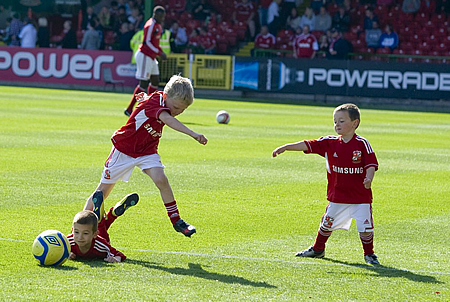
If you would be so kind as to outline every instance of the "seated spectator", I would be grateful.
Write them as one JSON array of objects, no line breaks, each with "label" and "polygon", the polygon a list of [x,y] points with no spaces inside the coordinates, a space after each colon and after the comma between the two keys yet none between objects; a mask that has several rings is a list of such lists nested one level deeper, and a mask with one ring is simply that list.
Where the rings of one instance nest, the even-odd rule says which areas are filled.
[{"label": "seated spectator", "polygon": [[98,15],[99,22],[103,28],[108,29],[112,28],[112,24],[114,24],[110,21],[112,21],[110,10],[105,6],[103,6],[99,14]]},{"label": "seated spectator", "polygon": [[350,24],[350,18],[349,14],[345,11],[345,7],[343,6],[339,6],[339,9],[335,14],[332,19],[332,27],[341,32],[345,32],[348,31]]},{"label": "seated spectator", "polygon": [[329,45],[328,38],[326,34],[325,34],[321,36],[319,40],[319,51],[328,52],[329,50]]},{"label": "seated spectator", "polygon": [[247,25],[247,27],[249,31],[250,37],[253,39],[255,35],[255,23],[254,19],[256,10],[252,3],[247,0],[241,0],[235,4],[234,11],[232,15],[232,21],[236,23],[237,22],[242,22]]},{"label": "seated spectator", "polygon": [[5,24],[6,26],[2,33],[0,30],[0,35],[2,36],[1,40],[2,40],[4,44],[9,45],[11,41],[9,34],[10,28],[10,24],[12,20],[12,19],[10,16],[8,19],[7,17]]},{"label": "seated spectator", "polygon": [[169,0],[169,6],[171,10],[177,12],[177,13],[181,13],[185,11],[186,7],[186,0]]},{"label": "seated spectator", "polygon": [[97,15],[94,12],[94,10],[92,6],[88,6],[86,9],[86,12],[83,13],[82,18],[82,24],[81,29],[84,30],[88,29],[88,25],[89,21],[94,19]]},{"label": "seated spectator", "polygon": [[365,12],[364,25],[364,30],[368,30],[373,28],[372,27],[374,21],[379,22],[378,18],[374,13],[373,8],[369,7],[368,7]]},{"label": "seated spectator", "polygon": [[90,20],[88,24],[88,30],[84,33],[81,45],[81,49],[92,50],[99,50],[101,45],[101,39],[102,39],[99,33],[95,28],[96,24],[94,20]]},{"label": "seated spectator", "polygon": [[301,18],[298,14],[298,12],[296,8],[292,8],[291,12],[287,19],[286,25],[286,29],[292,30],[295,31],[299,26],[300,28]]},{"label": "seated spectator", "polygon": [[[114,20],[118,16],[119,12],[119,6],[117,1],[113,0],[114,1],[111,1],[109,12],[110,12],[110,17]],[[112,24],[115,22],[110,23]]]},{"label": "seated spectator", "polygon": [[275,36],[270,33],[269,32],[268,27],[267,25],[263,25],[259,34],[256,36],[255,41],[254,48],[251,52],[252,56],[254,56],[254,49],[274,49],[275,47],[276,40]]},{"label": "seated spectator", "polygon": [[385,26],[385,33],[382,34],[380,38],[380,47],[389,47],[391,51],[395,49],[398,45],[399,41],[398,35],[393,30],[392,25],[389,24]]},{"label": "seated spectator", "polygon": [[203,53],[202,49],[199,42],[199,30],[197,29],[193,29],[189,37],[188,48],[189,48],[191,53],[195,54],[199,54]]},{"label": "seated spectator", "polygon": [[10,25],[9,32],[8,34],[11,40],[10,45],[11,46],[16,46],[16,47],[20,46],[19,34],[21,29],[23,25],[22,21],[19,20],[19,16],[17,12],[12,15],[12,19]]},{"label": "seated spectator", "polygon": [[120,28],[119,43],[119,50],[124,51],[131,51],[130,42],[135,33],[134,30],[134,26],[131,24],[127,23],[123,23],[121,29]]},{"label": "seated spectator", "polygon": [[300,26],[302,28],[304,28],[305,25],[308,25],[310,31],[316,30],[315,29],[315,16],[312,8],[307,7],[309,8],[306,8],[305,12],[301,19]]},{"label": "seated spectator", "polygon": [[331,31],[332,36],[332,40],[329,46],[329,50],[327,54],[327,58],[329,59],[333,59],[344,60],[348,59],[348,54],[351,52],[350,43],[342,37],[342,35],[340,31],[334,28]]},{"label": "seated spectator", "polygon": [[134,25],[138,22],[138,17],[140,12],[139,11],[137,8],[133,8],[131,13],[132,14],[128,16],[128,22]]},{"label": "seated spectator", "polygon": [[125,6],[119,6],[118,10],[118,14],[115,18],[113,28],[114,31],[118,31],[121,27],[123,23],[128,23],[128,17],[126,14]]},{"label": "seated spectator", "polygon": [[322,7],[324,7],[326,3],[326,1],[322,0],[312,0],[311,3],[311,8],[313,9],[314,13],[318,13]]},{"label": "seated spectator", "polygon": [[171,34],[170,39],[170,43],[171,49],[173,53],[182,53],[184,49],[187,45],[188,39],[187,35],[186,30],[184,27],[180,27],[177,21],[174,21],[170,29]]},{"label": "seated spectator", "polygon": [[365,32],[365,40],[368,48],[378,48],[380,44],[380,39],[382,32],[378,25],[378,23],[377,21],[373,21],[372,29],[367,29]]},{"label": "seated spectator", "polygon": [[310,34],[310,30],[308,25],[304,25],[302,29],[302,33],[296,36],[294,40],[293,47],[294,52],[293,55],[296,58],[314,58],[316,55],[316,53],[319,49],[317,41],[314,35]]},{"label": "seated spectator", "polygon": [[436,9],[436,2],[432,0],[422,0],[419,12],[423,13],[430,14],[430,15],[435,13]]},{"label": "seated spectator", "polygon": [[[345,12],[349,14],[350,15],[352,15],[355,11],[356,13],[356,8],[354,7],[352,7],[351,0],[344,0],[343,4]],[[386,1],[394,1],[392,0],[383,0]]]},{"label": "seated spectator", "polygon": [[63,26],[63,30],[64,36],[60,42],[57,44],[60,44],[62,48],[69,49],[76,49],[77,47],[77,39],[75,30],[72,27],[72,21],[68,20],[64,22]]},{"label": "seated spectator", "polygon": [[278,31],[281,27],[280,10],[280,4],[282,0],[273,0],[269,7],[268,12],[267,22],[270,34],[276,35]]},{"label": "seated spectator", "polygon": [[206,28],[202,27],[201,27],[199,31],[198,41],[199,45],[203,51],[204,54],[213,54],[215,53],[216,43],[215,39],[207,32]]},{"label": "seated spectator", "polygon": [[50,34],[48,26],[48,22],[46,18],[42,17],[38,19],[38,23],[39,27],[38,29],[37,36],[39,47],[44,48],[48,48],[50,45]]},{"label": "seated spectator", "polygon": [[7,19],[11,17],[11,12],[12,12],[10,4],[7,9],[4,4],[0,4],[0,30],[5,30],[10,23]]},{"label": "seated spectator", "polygon": [[203,21],[207,20],[207,19],[212,11],[213,10],[211,5],[205,0],[200,0],[199,4],[193,9],[193,18],[196,20]]},{"label": "seated spectator", "polygon": [[421,5],[421,1],[419,0],[404,0],[402,4],[402,11],[406,13],[414,13],[418,11]]},{"label": "seated spectator", "polygon": [[320,9],[320,13],[315,16],[315,30],[317,31],[321,31],[325,32],[329,29],[331,28],[332,22],[331,16],[329,14],[325,6],[322,6]]},{"label": "seated spectator", "polygon": [[37,31],[32,22],[28,17],[25,17],[23,21],[23,26],[20,31],[19,36],[21,47],[26,48],[34,48],[36,47],[37,35]]}]

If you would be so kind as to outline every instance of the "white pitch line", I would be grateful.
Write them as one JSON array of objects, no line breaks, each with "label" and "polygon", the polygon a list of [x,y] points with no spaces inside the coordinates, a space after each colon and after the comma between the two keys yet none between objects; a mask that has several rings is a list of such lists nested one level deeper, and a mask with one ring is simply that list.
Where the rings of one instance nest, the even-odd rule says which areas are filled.
[{"label": "white pitch line", "polygon": [[[349,265],[342,263],[307,262],[297,261],[268,258],[248,257],[228,255],[207,254],[199,253],[182,252],[172,251],[163,251],[144,249],[137,249],[122,247],[117,247],[117,249],[122,250],[126,250],[138,252],[160,254],[173,254],[178,255],[200,257],[207,258],[230,259],[235,259],[251,261],[273,262],[297,265],[311,265],[326,266],[330,266],[349,267],[347,266],[362,268],[367,268],[367,265]],[[379,266],[370,267],[370,269],[377,270],[400,271],[412,273],[419,273],[441,275],[450,275],[450,272],[433,271],[417,270],[411,270],[399,268],[395,268]],[[0,238],[0,241],[8,241],[17,242],[32,243],[32,241],[12,239],[8,238]]]}]

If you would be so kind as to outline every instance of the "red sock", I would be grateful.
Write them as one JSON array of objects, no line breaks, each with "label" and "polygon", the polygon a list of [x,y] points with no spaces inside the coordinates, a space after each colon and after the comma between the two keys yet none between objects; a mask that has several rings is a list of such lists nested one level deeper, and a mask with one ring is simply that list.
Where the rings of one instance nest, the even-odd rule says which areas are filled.
[{"label": "red sock", "polygon": [[148,95],[152,94],[153,92],[157,91],[158,87],[156,86],[154,86],[150,84],[148,87]]},{"label": "red sock", "polygon": [[360,232],[360,237],[363,247],[364,251],[364,255],[370,255],[374,254],[373,245],[373,232],[370,232],[370,234],[366,236],[363,236]]},{"label": "red sock", "polygon": [[332,232],[333,231],[328,231],[320,227],[317,235],[316,240],[313,246],[313,249],[318,252],[321,251],[323,251],[325,248],[325,244],[327,241]]},{"label": "red sock", "polygon": [[141,92],[145,92],[145,89],[137,85],[133,93],[133,95],[128,107],[127,108],[126,110],[131,114],[133,110],[134,106],[136,102],[136,94],[140,93]]},{"label": "red sock", "polygon": [[173,225],[174,224],[180,219],[180,217],[179,213],[175,199],[174,201],[166,204],[165,205],[168,215]]}]

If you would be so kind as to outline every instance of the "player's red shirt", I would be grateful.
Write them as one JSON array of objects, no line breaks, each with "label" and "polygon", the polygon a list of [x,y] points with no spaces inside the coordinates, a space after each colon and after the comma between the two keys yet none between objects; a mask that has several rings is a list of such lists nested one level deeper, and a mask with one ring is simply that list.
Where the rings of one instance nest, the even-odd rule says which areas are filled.
[{"label": "player's red shirt", "polygon": [[235,4],[236,19],[237,21],[242,22],[246,22],[254,11],[255,11],[255,8],[251,2],[243,3],[244,2],[239,2]]},{"label": "player's red shirt", "polygon": [[157,153],[158,146],[164,124],[159,118],[162,111],[166,111],[170,114],[170,109],[165,104],[163,97],[163,92],[158,91],[147,97],[147,99],[139,103],[129,118],[126,124],[116,131],[114,133],[111,139],[116,149],[125,154],[134,158]]},{"label": "player's red shirt", "polygon": [[161,25],[156,22],[153,18],[150,18],[145,24],[144,26],[143,39],[142,43],[139,48],[140,51],[147,56],[151,57],[153,60],[157,56],[162,53],[160,46],[160,38],[162,33],[162,29]]},{"label": "player's red shirt", "polygon": [[353,204],[372,203],[372,193],[371,189],[366,189],[363,184],[367,168],[372,167],[378,168],[378,163],[374,152],[369,143],[366,139],[355,134],[349,142],[345,143],[340,136],[332,136],[322,137],[316,140],[304,141],[309,149],[304,153],[314,153],[325,157],[327,166],[328,187],[327,190],[327,199],[332,202],[338,203]]},{"label": "player's red shirt", "polygon": [[206,35],[199,35],[198,38],[198,42],[203,49],[208,49],[214,46],[215,44],[216,43],[214,38],[209,34],[204,34]]},{"label": "player's red shirt", "polygon": [[82,253],[79,248],[73,237],[73,234],[68,234],[67,238],[71,246],[71,252],[77,256],[77,259],[104,259],[110,255],[115,256],[120,256],[122,261],[126,260],[126,256],[121,252],[117,250],[108,243],[107,240],[100,236],[93,238],[90,249],[86,253]]},{"label": "player's red shirt", "polygon": [[267,35],[262,35],[261,33],[257,35],[255,39],[255,48],[266,49],[270,49],[275,47],[275,43],[276,41],[275,36],[270,33],[265,34]]},{"label": "player's red shirt", "polygon": [[296,52],[297,58],[311,58],[313,52],[319,50],[317,40],[314,35],[310,34],[301,34],[296,37],[294,41],[294,49]]}]

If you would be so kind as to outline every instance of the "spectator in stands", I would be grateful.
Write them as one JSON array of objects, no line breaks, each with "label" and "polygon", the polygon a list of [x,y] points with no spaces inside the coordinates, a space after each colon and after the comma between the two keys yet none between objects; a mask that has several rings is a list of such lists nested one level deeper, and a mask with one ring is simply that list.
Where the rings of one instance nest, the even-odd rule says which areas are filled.
[{"label": "spectator in stands", "polygon": [[197,29],[193,29],[189,37],[188,48],[189,48],[191,53],[196,54],[200,54],[202,53],[202,49],[199,43],[199,30]]},{"label": "spectator in stands", "polygon": [[112,28],[112,24],[114,24],[110,21],[112,21],[110,10],[105,6],[103,6],[99,14],[98,15],[99,22],[104,29],[108,29]]},{"label": "spectator in stands", "polygon": [[325,32],[329,29],[331,28],[332,23],[332,19],[327,10],[325,6],[322,6],[320,9],[320,13],[315,16],[315,30],[317,31],[321,31]]},{"label": "spectator in stands", "polygon": [[335,59],[344,60],[348,59],[348,55],[351,50],[349,42],[343,38],[341,32],[337,29],[333,28],[331,31],[332,35],[332,40],[329,46],[329,51],[327,54],[327,58],[330,59]]},{"label": "spectator in stands", "polygon": [[64,22],[63,26],[63,30],[64,36],[62,39],[58,44],[61,44],[61,47],[67,49],[76,49],[77,47],[77,39],[75,30],[72,27],[72,21],[68,20]]},{"label": "spectator in stands", "polygon": [[296,31],[297,28],[300,27],[301,22],[301,18],[298,14],[298,12],[296,8],[292,8],[291,10],[291,14],[288,17],[286,23],[286,29]]},{"label": "spectator in stands", "polygon": [[211,5],[205,0],[200,0],[199,4],[193,9],[193,18],[196,20],[205,21],[210,15],[210,14],[212,11],[213,10]]},{"label": "spectator in stands", "polygon": [[311,8],[313,9],[314,13],[316,13],[320,12],[320,9],[325,6],[326,2],[325,0],[312,0],[311,3]]},{"label": "spectator in stands", "polygon": [[332,27],[339,31],[344,32],[348,31],[350,24],[350,18],[349,14],[345,11],[345,7],[342,5],[343,6],[339,6],[339,9],[335,14],[332,19]]},{"label": "spectator in stands", "polygon": [[382,34],[382,33],[381,29],[380,29],[377,21],[373,21],[372,29],[367,29],[365,32],[365,39],[367,46],[367,47],[376,49],[377,48],[379,47],[380,43],[380,38]]},{"label": "spectator in stands", "polygon": [[248,0],[241,0],[238,2],[236,2],[232,16],[232,21],[236,23],[239,22],[246,24],[250,35],[251,40],[255,37],[255,23],[254,19],[256,10],[253,4]]},{"label": "spectator in stands", "polygon": [[305,25],[308,25],[310,31],[316,30],[315,29],[315,16],[313,11],[312,8],[308,7],[307,7],[304,14],[301,19],[300,25],[302,29],[303,29]]},{"label": "spectator in stands", "polygon": [[171,53],[170,39],[171,33],[169,29],[165,28],[164,24],[162,24],[162,31],[160,39],[160,47],[162,51],[163,52],[167,55]]},{"label": "spectator in stands", "polygon": [[267,25],[268,23],[269,32],[273,34],[274,35],[276,35],[281,26],[280,11],[280,4],[282,0],[273,0],[269,7],[268,12]]},{"label": "spectator in stands", "polygon": [[[5,30],[8,24],[7,19],[11,17],[11,11],[12,13],[11,6],[10,6],[7,8],[6,9],[4,4],[0,4],[0,30]],[[10,22],[9,23],[10,25]]]},{"label": "spectator in stands", "polygon": [[199,34],[198,38],[199,44],[204,54],[215,54],[216,42],[212,35],[210,35],[205,27],[201,27],[199,30]]},{"label": "spectator in stands", "polygon": [[406,13],[414,13],[418,11],[421,5],[421,0],[404,0],[402,4],[402,11]]},{"label": "spectator in stands", "polygon": [[260,21],[260,25],[266,25],[268,24],[267,19],[268,21],[268,13],[269,7],[272,1],[273,0],[261,0],[256,2],[260,3],[259,4],[259,8],[258,9]]},{"label": "spectator in stands", "polygon": [[388,24],[385,27],[385,33],[382,34],[380,38],[380,47],[389,47],[391,51],[395,49],[398,45],[399,41],[398,35],[393,30],[392,25]]},{"label": "spectator in stands", "polygon": [[141,44],[142,44],[144,31],[143,30],[139,30],[139,31],[135,33],[130,41],[130,47],[133,53],[132,56],[131,62],[132,64],[136,64],[135,55],[137,52]]},{"label": "spectator in stands", "polygon": [[6,19],[6,26],[4,30],[0,31],[0,35],[2,36],[1,40],[2,40],[4,44],[9,45],[11,41],[9,34],[10,30],[10,26],[12,19],[11,17],[10,17]]},{"label": "spectator in stands", "polygon": [[171,49],[173,53],[182,53],[186,46],[187,46],[188,40],[188,39],[185,27],[180,27],[178,22],[174,21],[170,29],[171,34],[170,39],[170,43]]},{"label": "spectator in stands", "polygon": [[[118,3],[117,1],[111,1],[110,7],[109,11],[110,9],[110,17],[113,19],[118,16],[119,12],[119,8]],[[113,23],[114,22],[110,23],[113,24]]]},{"label": "spectator in stands", "polygon": [[319,49],[318,45],[317,40],[314,35],[310,34],[310,30],[308,25],[304,25],[302,29],[302,33],[296,36],[294,40],[293,47],[294,52],[293,53],[294,58],[315,58],[316,53]]},{"label": "spectator in stands", "polygon": [[[144,12],[145,8],[145,4],[144,0],[135,0],[135,8],[137,8],[140,12]],[[173,9],[177,8],[178,9],[180,8],[179,4],[180,2],[184,2],[184,6],[185,6],[185,4],[186,0],[176,0],[176,4],[177,3],[174,7],[173,5]],[[184,9],[185,7],[183,7],[183,11]]]},{"label": "spectator in stands", "polygon": [[137,8],[133,8],[131,13],[132,14],[128,16],[128,22],[134,25],[138,22],[138,17],[140,12],[139,11]]},{"label": "spectator in stands", "polygon": [[121,29],[120,28],[119,41],[119,50],[124,51],[131,51],[130,42],[135,33],[133,25],[128,23],[123,23]]},{"label": "spectator in stands", "polygon": [[124,6],[119,6],[118,10],[118,14],[115,19],[113,27],[114,31],[118,31],[123,23],[128,23],[128,16],[126,15],[126,11]]},{"label": "spectator in stands", "polygon": [[379,21],[378,17],[374,14],[374,12],[373,8],[369,7],[365,10],[364,26],[364,30],[368,30],[372,29],[373,23],[374,21],[379,22]]},{"label": "spectator in stands", "polygon": [[435,13],[436,9],[436,1],[430,0],[422,0],[421,3],[420,10],[419,10],[421,13],[425,13],[430,15]]},{"label": "spectator in stands", "polygon": [[21,47],[26,48],[34,48],[36,47],[37,35],[37,31],[32,22],[28,17],[25,17],[23,21],[23,26],[20,31],[19,36]]},{"label": "spectator in stands", "polygon": [[319,40],[319,51],[325,52],[325,53],[329,51],[329,45],[328,38],[326,34],[325,34],[321,36]]},{"label": "spectator in stands", "polygon": [[[345,12],[349,14],[350,15],[352,15],[355,11],[356,13],[356,8],[351,6],[351,0],[344,0],[343,4]],[[392,0],[384,0],[387,1],[394,1]]]},{"label": "spectator in stands", "polygon": [[296,4],[296,0],[283,0],[283,1],[281,6],[280,17],[283,21],[283,24],[285,19],[286,21],[291,12],[292,8],[297,8]]},{"label": "spectator in stands", "polygon": [[50,45],[50,34],[48,26],[48,22],[46,18],[42,17],[38,19],[38,29],[37,36],[39,47],[44,48],[48,48]]},{"label": "spectator in stands", "polygon": [[84,30],[88,29],[88,27],[89,21],[94,19],[97,15],[95,14],[92,6],[88,6],[85,13],[83,13],[82,22],[82,30]]},{"label": "spectator in stands", "polygon": [[88,30],[84,33],[81,45],[81,49],[92,50],[98,50],[100,49],[101,41],[101,37],[99,33],[95,28],[96,24],[94,20],[90,20],[88,24]]},{"label": "spectator in stands", "polygon": [[377,0],[376,3],[379,6],[385,6],[389,7],[392,6],[393,2],[394,4],[394,0]]},{"label": "spectator in stands", "polygon": [[186,0],[169,0],[169,6],[171,10],[177,12],[177,13],[181,13],[185,11],[186,9]]},{"label": "spectator in stands", "polygon": [[251,50],[251,55],[254,56],[255,54],[255,49],[274,49],[275,45],[276,39],[274,35],[270,33],[267,25],[262,25],[261,28],[260,33],[256,36],[255,40],[254,49]]},{"label": "spectator in stands", "polygon": [[19,16],[18,13],[13,13],[11,22],[10,24],[9,35],[11,39],[10,46],[16,46],[16,47],[20,46],[19,34],[21,29],[23,25],[22,21],[19,20]]}]

